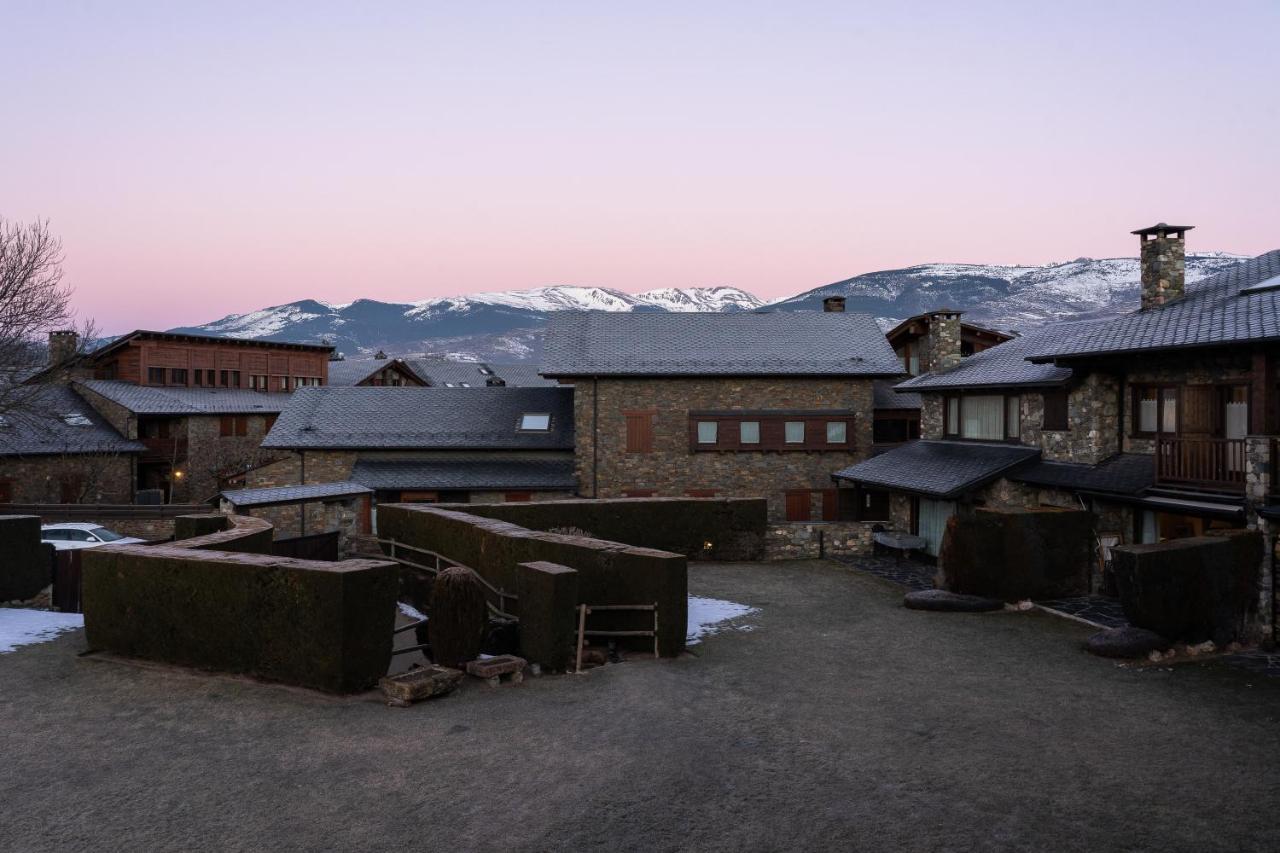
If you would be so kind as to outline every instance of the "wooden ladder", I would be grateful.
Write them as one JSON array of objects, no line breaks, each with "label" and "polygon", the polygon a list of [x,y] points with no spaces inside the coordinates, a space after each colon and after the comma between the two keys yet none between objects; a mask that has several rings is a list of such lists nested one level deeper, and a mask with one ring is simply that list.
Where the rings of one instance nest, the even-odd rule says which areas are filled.
[{"label": "wooden ladder", "polygon": [[[603,637],[631,637],[640,636],[653,638],[653,651],[655,658],[659,656],[658,641],[658,606],[656,602],[651,604],[635,605],[579,605],[578,631],[575,666],[575,673],[581,674],[584,643],[586,636]],[[618,631],[586,630],[586,617],[593,612],[607,612],[609,611],[648,611],[653,614],[652,630],[624,630]]]}]

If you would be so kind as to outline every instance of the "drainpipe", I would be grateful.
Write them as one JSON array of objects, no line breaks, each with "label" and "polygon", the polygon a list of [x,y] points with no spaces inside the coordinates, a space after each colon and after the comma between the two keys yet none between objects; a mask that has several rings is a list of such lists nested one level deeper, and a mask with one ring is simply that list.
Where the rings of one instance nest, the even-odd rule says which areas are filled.
[{"label": "drainpipe", "polygon": [[592,446],[592,499],[598,499],[598,377],[593,377],[593,395]]},{"label": "drainpipe", "polygon": [[305,468],[305,450],[299,450],[300,464],[300,476],[299,485],[306,485]]}]

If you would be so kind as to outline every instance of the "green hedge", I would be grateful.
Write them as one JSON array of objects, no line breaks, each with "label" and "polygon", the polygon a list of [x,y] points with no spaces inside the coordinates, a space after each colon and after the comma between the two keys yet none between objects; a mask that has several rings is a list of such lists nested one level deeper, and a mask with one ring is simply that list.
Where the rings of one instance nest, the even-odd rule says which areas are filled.
[{"label": "green hedge", "polygon": [[256,517],[215,513],[175,516],[175,547],[188,549],[272,555],[274,532],[273,527],[268,521]]},{"label": "green hedge", "polygon": [[52,582],[52,546],[41,543],[41,517],[32,515],[0,515],[0,601],[25,600],[32,598]]},{"label": "green hedge", "polygon": [[943,587],[951,591],[1013,601],[1028,599],[1047,599],[1088,593],[1093,547],[1092,514],[1083,510],[1039,508],[1020,510],[978,509],[968,515],[955,516],[949,521],[939,559]]}]

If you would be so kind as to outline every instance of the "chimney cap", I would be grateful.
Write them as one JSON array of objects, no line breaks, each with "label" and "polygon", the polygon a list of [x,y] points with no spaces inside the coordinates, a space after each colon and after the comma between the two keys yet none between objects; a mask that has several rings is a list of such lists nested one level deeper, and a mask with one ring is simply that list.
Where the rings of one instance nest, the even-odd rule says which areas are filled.
[{"label": "chimney cap", "polygon": [[1158,224],[1132,231],[1131,234],[1141,236],[1151,236],[1164,237],[1171,233],[1181,236],[1182,233],[1193,229],[1196,226],[1182,225],[1169,225],[1163,222],[1158,223]]}]

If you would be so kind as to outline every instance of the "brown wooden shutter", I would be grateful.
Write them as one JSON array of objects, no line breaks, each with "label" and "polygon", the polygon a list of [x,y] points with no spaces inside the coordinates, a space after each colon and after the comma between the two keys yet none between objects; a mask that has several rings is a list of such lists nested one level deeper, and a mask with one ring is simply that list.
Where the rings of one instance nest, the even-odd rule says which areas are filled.
[{"label": "brown wooden shutter", "polygon": [[226,437],[234,435],[234,416],[224,415],[220,417],[220,437]]},{"label": "brown wooden shutter", "polygon": [[248,420],[247,416],[237,416],[235,419],[235,436],[247,436],[248,432]]},{"label": "brown wooden shutter", "polygon": [[[1217,417],[1219,394],[1217,386],[1209,385],[1187,385],[1183,390],[1180,415],[1181,421],[1181,432],[1185,434],[1206,436],[1215,434],[1218,428]],[[1165,424],[1166,431],[1171,430],[1175,425]]]},{"label": "brown wooden shutter", "polygon": [[626,452],[649,453],[653,451],[653,421],[654,413],[650,411],[642,412],[624,412],[626,424]]},{"label": "brown wooden shutter", "polygon": [[785,493],[786,520],[790,522],[800,522],[809,521],[811,517],[811,502],[809,490],[793,490]]},{"label": "brown wooden shutter", "polygon": [[1043,411],[1042,428],[1046,430],[1061,431],[1069,429],[1068,402],[1068,393],[1066,389],[1046,389],[1043,393]]},{"label": "brown wooden shutter", "polygon": [[527,491],[521,492],[508,492],[504,494],[504,502],[530,502],[532,499],[532,493]]},{"label": "brown wooden shutter", "polygon": [[839,517],[838,499],[839,497],[837,489],[826,489],[822,491],[822,521],[837,521]]}]

